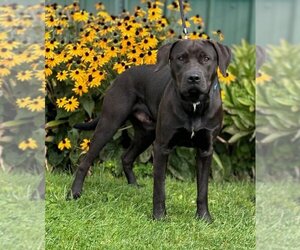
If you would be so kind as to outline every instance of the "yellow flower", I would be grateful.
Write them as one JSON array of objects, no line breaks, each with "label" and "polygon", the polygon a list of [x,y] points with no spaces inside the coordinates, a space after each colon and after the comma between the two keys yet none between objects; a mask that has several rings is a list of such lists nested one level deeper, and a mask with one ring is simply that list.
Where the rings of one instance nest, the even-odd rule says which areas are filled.
[{"label": "yellow flower", "polygon": [[0,75],[1,77],[6,76],[10,74],[10,70],[3,65],[0,65]]},{"label": "yellow flower", "polygon": [[72,97],[67,100],[64,106],[65,110],[69,111],[67,112],[72,112],[76,110],[79,106],[79,102],[78,102],[77,98],[72,96]]},{"label": "yellow flower", "polygon": [[221,99],[224,100],[225,98],[225,91],[223,90],[221,90]]},{"label": "yellow flower", "polygon": [[80,145],[82,150],[85,152],[87,152],[89,149],[90,144],[90,140],[88,139],[83,139],[83,141]]},{"label": "yellow flower", "polygon": [[209,39],[209,37],[206,33],[202,32],[199,34],[199,38],[202,39]]},{"label": "yellow flower", "polygon": [[82,11],[74,13],[73,17],[74,21],[83,22],[87,22],[89,17],[89,13],[85,11],[82,10]]},{"label": "yellow flower", "polygon": [[116,47],[112,46],[110,47],[106,50],[105,55],[108,59],[106,60],[108,60],[113,57],[117,57],[118,53],[118,49]]},{"label": "yellow flower", "polygon": [[30,97],[25,97],[27,98],[18,98],[16,101],[16,103],[19,108],[23,108],[27,107],[27,105],[31,103],[31,101]]},{"label": "yellow flower", "polygon": [[23,141],[19,143],[18,148],[24,151],[29,148],[30,149],[36,149],[38,147],[37,144],[36,140],[35,140],[31,138],[27,138],[29,139]]},{"label": "yellow flower", "polygon": [[256,83],[258,84],[262,84],[266,82],[269,82],[272,78],[271,76],[265,73],[261,72],[258,74],[258,77],[256,77]]},{"label": "yellow flower", "polygon": [[113,68],[116,72],[117,71],[118,74],[120,74],[125,71],[125,64],[126,66],[125,62],[119,63],[121,62],[118,62],[114,64]]},{"label": "yellow flower", "polygon": [[45,76],[49,76],[52,74],[52,70],[48,67],[50,66],[46,64],[45,67]]},{"label": "yellow flower", "polygon": [[[89,80],[89,86],[92,87],[96,87],[100,86],[102,81],[106,78],[106,74],[104,72],[97,70],[93,72],[91,76],[88,80]],[[90,81],[92,76],[92,79],[93,77],[92,81]]]},{"label": "yellow flower", "polygon": [[194,40],[200,39],[199,38],[199,34],[195,31],[194,31],[188,35],[189,39]]},{"label": "yellow flower", "polygon": [[67,79],[68,75],[66,70],[62,70],[64,71],[59,71],[61,72],[57,73],[56,77],[58,81],[65,81]]},{"label": "yellow flower", "polygon": [[[185,18],[185,21],[186,27],[190,27],[191,25],[187,18]],[[182,21],[180,18],[177,23],[180,25],[182,25]]]},{"label": "yellow flower", "polygon": [[155,64],[156,62],[157,50],[151,50],[153,51],[149,51],[145,54],[144,61],[145,64]]},{"label": "yellow flower", "polygon": [[69,139],[67,138],[63,139],[63,140],[59,142],[58,147],[61,151],[65,149],[66,147],[66,149],[70,149],[71,147],[71,143]]},{"label": "yellow flower", "polygon": [[226,73],[226,77],[225,75],[224,77],[220,70],[219,67],[217,71],[217,72],[220,83],[221,82],[229,85],[232,82],[237,78],[232,74],[229,72]]},{"label": "yellow flower", "polygon": [[218,31],[213,31],[212,34],[216,36],[218,36],[219,40],[222,41],[224,40],[224,34],[220,31],[222,30],[216,30]]},{"label": "yellow flower", "polygon": [[162,9],[158,7],[156,3],[153,3],[151,8],[148,9],[148,17],[149,21],[155,21],[161,19],[162,15]]},{"label": "yellow flower", "polygon": [[86,84],[82,82],[75,82],[75,87],[71,90],[74,91],[77,95],[82,96],[83,93],[87,93],[88,92],[88,88]]},{"label": "yellow flower", "polygon": [[40,96],[36,98],[31,100],[31,101],[27,106],[28,109],[33,112],[36,111],[40,111],[44,110],[45,106],[45,99],[42,97]]},{"label": "yellow flower", "polygon": [[198,14],[196,15],[191,17],[190,20],[196,25],[203,25],[203,20]]},{"label": "yellow flower", "polygon": [[45,74],[44,70],[36,70],[34,74],[35,78],[39,80],[40,81],[45,81]]},{"label": "yellow flower", "polygon": [[51,49],[49,50],[53,50],[58,47],[59,43],[60,42],[58,42],[54,39],[50,41],[46,41],[45,43],[45,47]]},{"label": "yellow flower", "polygon": [[79,69],[75,69],[73,70],[72,70],[70,74],[70,78],[75,81],[82,81],[83,77],[83,70]]},{"label": "yellow flower", "polygon": [[64,106],[67,102],[66,97],[62,97],[64,98],[60,98],[56,100],[56,103],[59,108],[63,108]]},{"label": "yellow flower", "polygon": [[27,81],[25,80],[30,80],[32,77],[32,72],[28,70],[24,71],[21,71],[18,73],[16,77],[18,77],[16,78],[22,82]]},{"label": "yellow flower", "polygon": [[68,49],[68,54],[72,56],[81,56],[83,52],[83,48],[81,48],[81,45],[77,43],[78,44],[70,44],[65,47]]}]

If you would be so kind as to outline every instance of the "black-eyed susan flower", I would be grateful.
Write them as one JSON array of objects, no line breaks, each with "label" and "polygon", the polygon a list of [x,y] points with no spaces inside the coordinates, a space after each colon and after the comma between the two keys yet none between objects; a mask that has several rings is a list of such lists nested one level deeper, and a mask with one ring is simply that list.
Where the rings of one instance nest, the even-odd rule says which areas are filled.
[{"label": "black-eyed susan flower", "polygon": [[219,81],[222,83],[229,84],[235,80],[236,78],[232,73],[228,72],[227,71],[226,76],[223,76],[223,75],[220,70],[219,67],[217,71]]},{"label": "black-eyed susan flower", "polygon": [[79,43],[75,44],[69,44],[65,47],[68,49],[68,54],[72,56],[81,56],[83,52],[83,47],[82,49],[81,44],[77,44]]},{"label": "black-eyed susan flower", "polygon": [[262,84],[270,81],[272,78],[271,76],[263,72],[259,72],[258,77],[256,77],[256,83],[258,84]]},{"label": "black-eyed susan flower", "polygon": [[60,81],[65,81],[68,77],[68,72],[65,70],[58,72],[56,76],[57,80]]},{"label": "black-eyed susan flower", "polygon": [[50,65],[45,64],[45,76],[47,76],[47,77],[51,75],[52,73],[52,71],[50,67],[48,66]]},{"label": "black-eyed susan flower", "polygon": [[23,108],[27,107],[30,102],[31,104],[31,99],[30,97],[26,97],[24,98],[18,98],[16,101],[16,103],[19,108]]},{"label": "black-eyed susan flower", "polygon": [[89,149],[90,143],[90,139],[83,139],[82,143],[80,145],[82,151],[87,152]]},{"label": "black-eyed susan flower", "polygon": [[46,41],[45,42],[45,48],[50,48],[48,49],[53,50],[55,49],[59,46],[59,42],[54,39]]},{"label": "black-eyed susan flower", "polygon": [[1,77],[9,75],[11,73],[9,69],[4,66],[6,65],[0,65],[0,75]]},{"label": "black-eyed susan flower", "polygon": [[36,98],[31,100],[29,104],[28,103],[27,107],[30,111],[35,112],[35,111],[38,112],[44,110],[45,106],[45,101],[44,97],[39,96],[39,97]]},{"label": "black-eyed susan flower", "polygon": [[64,106],[67,102],[67,98],[65,97],[61,98],[59,98],[56,100],[56,104],[59,108],[63,108]]},{"label": "black-eyed susan flower", "polygon": [[41,81],[45,81],[45,74],[44,70],[37,70],[34,72],[34,76],[37,80]]},{"label": "black-eyed susan flower", "polygon": [[[189,18],[185,18],[185,23],[186,27],[190,27],[191,25],[191,24],[188,19]],[[182,25],[182,21],[180,18],[177,23],[180,25]]]},{"label": "black-eyed susan flower", "polygon": [[152,50],[148,51],[146,54],[145,52],[144,63],[147,64],[154,64],[156,63],[157,51],[158,50]]},{"label": "black-eyed susan flower", "polygon": [[199,38],[202,39],[209,39],[209,37],[205,32],[201,32],[199,35]]},{"label": "black-eyed susan flower", "polygon": [[122,62],[118,62],[114,64],[113,68],[116,72],[117,71],[118,74],[120,74],[126,70],[128,67],[129,69],[129,64],[124,61]]},{"label": "black-eyed susan flower", "polygon": [[148,17],[149,21],[155,21],[161,19],[163,10],[158,6],[156,2],[155,1],[149,9],[148,7]]},{"label": "black-eyed susan flower", "polygon": [[79,12],[75,12],[73,16],[74,21],[81,22],[87,22],[89,18],[89,13],[83,10]]},{"label": "black-eyed susan flower", "polygon": [[118,48],[113,46],[109,47],[108,47],[105,52],[105,55],[108,59],[109,57],[108,61],[110,58],[114,57],[117,57],[118,53]]},{"label": "black-eyed susan flower", "polygon": [[32,71],[28,70],[24,70],[26,71],[21,71],[17,74],[16,78],[20,81],[22,82],[30,80],[32,77]]},{"label": "black-eyed susan flower", "polygon": [[79,103],[77,98],[73,96],[67,100],[64,106],[64,109],[68,111],[68,112],[72,112],[76,110],[79,106]]},{"label": "black-eyed susan flower", "polygon": [[86,84],[87,83],[79,82],[75,82],[74,88],[71,90],[77,94],[77,95],[82,96],[82,94],[86,93],[88,92],[88,88]]},{"label": "black-eyed susan flower", "polygon": [[18,146],[18,148],[24,151],[28,149],[36,149],[38,147],[37,144],[36,140],[35,140],[32,138],[27,138],[29,139],[20,142]]},{"label": "black-eyed susan flower", "polygon": [[98,2],[97,4],[96,2],[95,8],[97,8],[95,9],[99,11],[100,10],[105,10],[105,7],[103,3],[102,2]]},{"label": "black-eyed susan flower", "polygon": [[218,37],[219,40],[222,41],[224,40],[224,35],[221,30],[216,30],[218,31],[213,31],[212,34]]},{"label": "black-eyed susan flower", "polygon": [[194,40],[200,39],[199,38],[199,34],[195,31],[194,31],[188,35],[189,39]]},{"label": "black-eyed susan flower", "polygon": [[190,20],[196,25],[203,25],[203,20],[198,14],[189,18],[191,19]]},{"label": "black-eyed susan flower", "polygon": [[58,143],[58,148],[62,151],[65,149],[70,149],[71,147],[71,141],[67,138],[64,139]]},{"label": "black-eyed susan flower", "polygon": [[75,81],[79,82],[82,81],[83,77],[83,70],[79,69],[76,69],[72,70],[69,74],[70,78]]},{"label": "black-eyed susan flower", "polygon": [[137,58],[140,53],[142,53],[142,50],[137,46],[136,46],[130,50],[127,54],[127,56],[131,61],[133,58]]},{"label": "black-eyed susan flower", "polygon": [[51,17],[48,17],[45,21],[46,26],[50,28],[51,28],[57,25],[58,24],[58,20],[53,16],[49,16]]}]

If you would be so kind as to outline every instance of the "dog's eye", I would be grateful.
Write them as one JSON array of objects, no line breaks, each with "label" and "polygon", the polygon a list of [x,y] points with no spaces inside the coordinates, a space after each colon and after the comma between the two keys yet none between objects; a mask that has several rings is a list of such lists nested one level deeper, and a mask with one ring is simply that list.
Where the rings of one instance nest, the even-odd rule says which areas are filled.
[{"label": "dog's eye", "polygon": [[207,56],[205,56],[203,59],[204,62],[207,62],[211,59]]},{"label": "dog's eye", "polygon": [[184,60],[184,57],[183,56],[179,56],[177,59],[177,60],[182,61]]}]

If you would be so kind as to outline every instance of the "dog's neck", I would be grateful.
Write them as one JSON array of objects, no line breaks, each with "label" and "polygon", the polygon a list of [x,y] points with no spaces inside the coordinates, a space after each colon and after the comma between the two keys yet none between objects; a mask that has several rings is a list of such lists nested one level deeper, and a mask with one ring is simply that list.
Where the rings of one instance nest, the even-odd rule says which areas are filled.
[{"label": "dog's neck", "polygon": [[218,92],[219,86],[218,79],[214,80],[207,94],[205,94],[205,97],[198,101],[194,102],[184,100],[181,98],[180,97],[180,102],[185,112],[191,115],[198,115],[203,116],[209,107],[211,101],[214,97],[215,93]]}]

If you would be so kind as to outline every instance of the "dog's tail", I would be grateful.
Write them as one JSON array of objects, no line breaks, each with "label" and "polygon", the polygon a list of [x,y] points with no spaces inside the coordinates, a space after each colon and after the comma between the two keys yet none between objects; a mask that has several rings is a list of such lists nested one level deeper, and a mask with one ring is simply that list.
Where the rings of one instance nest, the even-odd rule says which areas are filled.
[{"label": "dog's tail", "polygon": [[97,117],[97,118],[91,121],[84,123],[79,123],[74,125],[73,127],[77,129],[84,130],[94,130],[96,127],[100,118],[101,117]]}]

